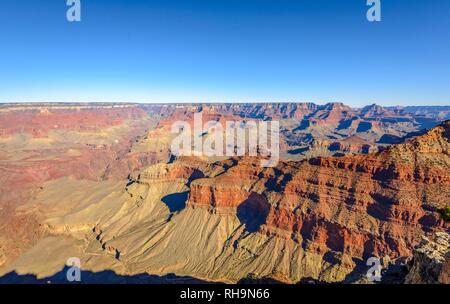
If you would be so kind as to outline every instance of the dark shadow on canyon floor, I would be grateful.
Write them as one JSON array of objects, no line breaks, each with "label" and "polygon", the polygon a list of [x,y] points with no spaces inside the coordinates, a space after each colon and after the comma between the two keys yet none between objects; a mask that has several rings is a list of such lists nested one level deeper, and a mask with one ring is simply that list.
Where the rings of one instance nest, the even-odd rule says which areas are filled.
[{"label": "dark shadow on canyon floor", "polygon": [[169,274],[162,276],[143,274],[129,276],[116,274],[113,270],[106,270],[99,272],[81,271],[81,282],[68,282],[66,275],[69,268],[65,267],[61,271],[50,277],[39,279],[34,275],[30,274],[22,275],[15,272],[11,272],[0,278],[0,284],[211,284],[212,282],[201,280],[186,276],[178,276],[174,274]]},{"label": "dark shadow on canyon floor", "polygon": [[311,148],[308,147],[301,147],[303,148],[299,148],[286,151],[289,153],[287,154],[295,155],[302,154],[306,152]]},{"label": "dark shadow on canyon floor", "polygon": [[247,200],[238,206],[237,211],[237,216],[240,222],[245,225],[245,229],[250,233],[258,231],[261,225],[265,223],[269,213],[270,205],[267,200],[263,195],[256,193],[252,193]]},{"label": "dark shadow on canyon floor", "polygon": [[179,193],[174,193],[166,196],[162,198],[162,202],[168,207],[171,213],[180,211],[185,208],[186,201],[188,196],[188,192],[183,192]]}]

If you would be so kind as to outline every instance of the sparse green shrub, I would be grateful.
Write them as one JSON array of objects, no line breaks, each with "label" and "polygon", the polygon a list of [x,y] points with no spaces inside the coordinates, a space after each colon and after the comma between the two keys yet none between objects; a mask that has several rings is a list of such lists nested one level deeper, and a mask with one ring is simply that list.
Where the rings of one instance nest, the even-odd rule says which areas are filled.
[{"label": "sparse green shrub", "polygon": [[440,215],[442,219],[446,222],[450,222],[450,208],[448,205],[447,207],[439,209],[437,211]]}]

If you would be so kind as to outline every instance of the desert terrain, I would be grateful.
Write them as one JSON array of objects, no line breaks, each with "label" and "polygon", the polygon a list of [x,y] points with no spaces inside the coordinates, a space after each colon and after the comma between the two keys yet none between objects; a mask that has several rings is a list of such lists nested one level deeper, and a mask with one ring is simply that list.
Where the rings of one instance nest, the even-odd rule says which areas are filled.
[{"label": "desert terrain", "polygon": [[[1,104],[0,112],[0,282],[29,275],[45,281],[63,270],[69,257],[79,257],[83,271],[95,273],[109,272],[130,282],[138,275],[171,276],[183,282],[192,280],[233,283],[249,280],[272,280],[285,283],[297,283],[306,281],[355,283],[364,282],[367,258],[379,257],[387,270],[399,268],[416,271],[407,278],[399,277],[398,281],[421,282],[419,260],[417,247],[430,246],[438,234],[438,240],[445,239],[450,227],[442,211],[450,208],[450,107],[384,107],[373,105],[355,109],[340,103],[318,105],[310,103],[225,104]],[[202,113],[205,121],[280,121],[280,160],[274,168],[261,168],[258,157],[242,156],[216,158],[198,157],[176,157],[171,153],[172,123],[180,120],[191,122],[195,113]],[[436,280],[449,283],[447,247],[441,250],[442,259]]]}]

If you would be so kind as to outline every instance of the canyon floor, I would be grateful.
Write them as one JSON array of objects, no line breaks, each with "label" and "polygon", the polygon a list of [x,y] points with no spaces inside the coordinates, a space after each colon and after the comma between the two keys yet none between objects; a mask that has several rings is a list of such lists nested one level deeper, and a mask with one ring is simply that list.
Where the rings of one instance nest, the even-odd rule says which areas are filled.
[{"label": "canyon floor", "polygon": [[[67,260],[72,257],[80,258],[82,271],[95,282],[159,283],[164,282],[214,282],[235,283],[247,280],[271,280],[284,283],[319,282],[366,283],[367,261],[370,257],[380,258],[388,274],[398,267],[413,271],[395,282],[421,283],[427,260],[420,253],[437,256],[434,266],[435,282],[448,283],[449,256],[447,244],[450,225],[441,214],[450,203],[450,107],[386,108],[373,105],[356,110],[338,102],[318,106],[311,103],[281,104],[161,104],[147,105],[125,104],[4,104],[0,109],[0,280],[12,282],[62,280]],[[174,157],[169,148],[175,135],[171,131],[172,123],[180,120],[192,123],[194,113],[202,113],[205,121],[280,121],[280,160],[274,168],[260,167],[260,158],[248,156],[220,158]]]}]

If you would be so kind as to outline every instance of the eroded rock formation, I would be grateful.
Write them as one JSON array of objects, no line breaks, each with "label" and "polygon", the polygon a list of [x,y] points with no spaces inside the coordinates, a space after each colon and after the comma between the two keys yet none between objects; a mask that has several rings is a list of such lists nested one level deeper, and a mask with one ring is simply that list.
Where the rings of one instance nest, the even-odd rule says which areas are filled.
[{"label": "eroded rock formation", "polygon": [[[102,138],[100,132],[107,132],[104,142],[82,149],[58,140],[65,157],[49,160],[41,160],[43,153],[34,151],[28,167],[30,177],[21,174],[21,169],[14,170],[11,161],[0,163],[10,172],[17,172],[17,180],[12,173],[7,175],[10,185],[19,185],[30,179],[35,187],[25,194],[23,206],[17,207],[2,201],[0,215],[9,220],[8,225],[0,227],[6,236],[0,242],[0,275],[12,271],[36,274],[41,277],[52,275],[61,269],[69,256],[81,257],[83,269],[97,271],[108,269],[127,275],[146,273],[161,275],[171,273],[212,281],[237,282],[249,276],[293,283],[307,279],[330,282],[344,282],[356,271],[360,271],[369,257],[389,258],[412,257],[415,247],[424,236],[448,230],[450,225],[440,218],[437,210],[448,205],[450,194],[450,122],[446,122],[420,136],[377,153],[336,157],[323,156],[295,161],[281,160],[276,168],[261,168],[259,159],[248,157],[213,160],[191,157],[169,158],[166,149],[171,137],[167,132],[175,113],[190,116],[182,106],[174,110],[162,107],[153,109],[163,118],[150,127],[150,119],[143,124],[130,118],[115,126],[107,125],[94,132],[95,140]],[[317,114],[328,123],[314,127],[323,131],[333,123],[338,129],[342,121],[338,117],[353,121],[354,111],[340,104],[319,107],[308,105],[293,107],[284,106],[243,108],[242,115],[264,116],[272,111],[281,113],[287,118],[308,119]],[[225,111],[235,120],[236,107],[216,106],[207,110],[209,117],[223,119],[217,112]],[[339,142],[339,151],[357,153],[360,148],[352,143],[365,141],[351,140]],[[390,116],[375,106],[364,111],[366,116]],[[86,130],[76,130],[78,138],[86,145]],[[384,128],[385,121],[372,123],[370,128]],[[13,255],[5,255],[15,244],[20,244]],[[3,147],[12,147],[9,134]],[[140,135],[130,135],[130,127]],[[36,255],[44,262],[35,264]],[[51,139],[55,132],[44,133]],[[96,150],[113,152],[96,154]],[[52,115],[50,111],[38,115]]]},{"label": "eroded rock formation", "polygon": [[406,275],[405,283],[410,284],[434,284],[439,283],[446,284],[450,284],[450,237],[448,233],[438,232],[431,241],[428,237],[423,237],[421,243],[416,247],[413,258],[411,267],[407,276]]}]

